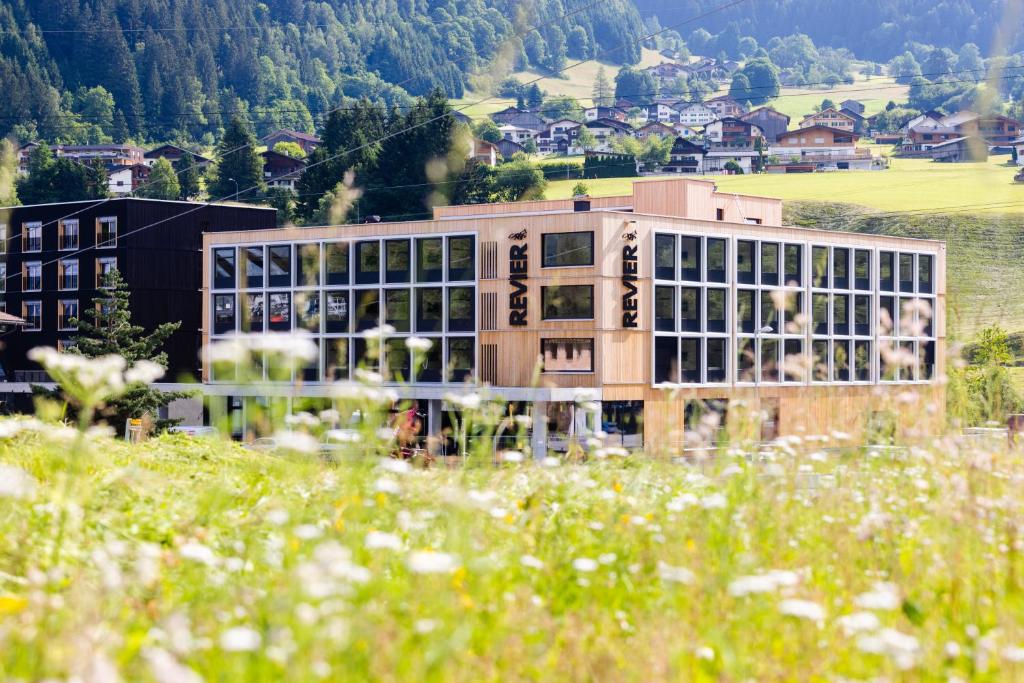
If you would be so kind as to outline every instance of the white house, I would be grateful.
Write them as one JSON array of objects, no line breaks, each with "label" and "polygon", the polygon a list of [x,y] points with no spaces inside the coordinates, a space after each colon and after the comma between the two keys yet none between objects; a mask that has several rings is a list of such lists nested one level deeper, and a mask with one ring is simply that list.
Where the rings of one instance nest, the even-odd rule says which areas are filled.
[{"label": "white house", "polygon": [[643,107],[648,122],[652,122],[669,123],[679,121],[679,112],[667,104],[663,103],[654,103]]},{"label": "white house", "polygon": [[687,126],[704,126],[718,119],[719,118],[715,111],[701,103],[690,103],[688,104],[680,105],[678,109],[679,113],[679,122]]},{"label": "white house", "polygon": [[534,138],[536,132],[530,129],[516,126],[508,124],[498,126],[499,131],[504,139],[510,140],[519,144],[523,144],[527,141]]}]

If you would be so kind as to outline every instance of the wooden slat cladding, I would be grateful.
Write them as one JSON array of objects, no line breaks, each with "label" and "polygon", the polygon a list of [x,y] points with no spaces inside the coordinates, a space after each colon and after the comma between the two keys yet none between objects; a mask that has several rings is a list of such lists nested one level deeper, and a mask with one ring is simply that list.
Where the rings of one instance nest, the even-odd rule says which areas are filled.
[{"label": "wooden slat cladding", "polygon": [[493,292],[485,292],[480,295],[480,321],[481,331],[496,331],[498,328],[498,294]]},{"label": "wooden slat cladding", "polygon": [[490,384],[497,384],[498,370],[498,348],[497,344],[481,344],[480,373],[480,378],[483,383]]},{"label": "wooden slat cladding", "polygon": [[498,275],[498,246],[496,241],[486,241],[481,244],[480,252],[481,256],[480,273],[480,278],[483,280],[497,279]]}]

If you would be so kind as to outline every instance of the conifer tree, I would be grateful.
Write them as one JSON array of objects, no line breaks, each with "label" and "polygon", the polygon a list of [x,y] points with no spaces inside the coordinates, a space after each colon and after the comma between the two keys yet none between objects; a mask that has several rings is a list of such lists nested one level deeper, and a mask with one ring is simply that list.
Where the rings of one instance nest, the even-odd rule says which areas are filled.
[{"label": "conifer tree", "polygon": [[251,200],[263,195],[265,188],[262,159],[256,151],[257,141],[247,122],[239,116],[233,116],[217,149],[219,161],[214,178],[208,188],[210,196],[217,199],[226,198],[241,200]]},{"label": "conifer tree", "polygon": [[189,200],[196,197],[200,194],[200,183],[202,176],[201,170],[196,164],[195,159],[191,153],[186,151],[182,155],[177,164],[175,170],[177,173],[179,185],[179,192],[178,199],[185,200]]}]

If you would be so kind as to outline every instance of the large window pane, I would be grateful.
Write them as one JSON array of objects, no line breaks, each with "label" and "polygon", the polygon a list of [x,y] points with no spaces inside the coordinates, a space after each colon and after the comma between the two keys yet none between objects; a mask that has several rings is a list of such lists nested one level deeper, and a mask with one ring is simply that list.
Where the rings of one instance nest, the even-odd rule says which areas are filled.
[{"label": "large window pane", "polygon": [[819,288],[827,288],[829,284],[828,274],[829,268],[828,247],[814,246],[812,249],[812,285]]},{"label": "large window pane", "polygon": [[879,253],[879,288],[884,291],[894,291],[895,277],[895,254],[892,252],[883,251]]},{"label": "large window pane", "polygon": [[864,340],[855,341],[854,366],[854,380],[861,382],[866,382],[871,380],[871,342]]},{"label": "large window pane", "polygon": [[414,364],[417,369],[416,379],[420,382],[441,382],[443,377],[443,346],[441,338],[428,338],[432,343],[430,348],[425,352],[417,352],[417,359]]},{"label": "large window pane", "polygon": [[407,289],[387,289],[385,293],[385,323],[392,326],[399,332],[409,332],[411,328],[411,292]]},{"label": "large window pane", "polygon": [[779,245],[774,243],[764,242],[761,245],[761,283],[764,285],[779,285]]},{"label": "large window pane", "polygon": [[787,334],[804,334],[806,327],[806,318],[803,314],[803,308],[804,296],[803,292],[797,291],[798,292],[788,291],[786,294],[783,331]]},{"label": "large window pane", "polygon": [[932,380],[935,376],[935,342],[931,341],[919,342],[919,380]]},{"label": "large window pane", "polygon": [[761,290],[760,305],[759,330],[770,326],[772,333],[780,333],[782,328],[780,324],[781,316],[781,311],[777,310],[775,299],[780,294],[773,297],[773,292],[768,290]]},{"label": "large window pane", "polygon": [[802,252],[802,245],[788,244],[785,247],[785,257],[784,272],[785,284],[792,286],[798,286],[803,284],[802,271],[803,271]]},{"label": "large window pane", "polygon": [[291,330],[291,294],[278,292],[269,294],[269,305],[268,328],[273,331],[287,331]]},{"label": "large window pane", "polygon": [[913,255],[901,253],[899,256],[899,290],[902,292],[913,292],[914,282],[914,272]]},{"label": "large window pane", "polygon": [[871,333],[870,322],[871,310],[870,297],[865,295],[858,295],[854,297],[854,334],[860,336],[867,336]]},{"label": "large window pane", "polygon": [[233,294],[223,294],[214,296],[214,334],[226,334],[235,331],[236,312],[235,307],[235,298]]},{"label": "large window pane", "polygon": [[296,246],[296,266],[295,285],[301,287],[305,286],[310,287],[319,285],[320,262],[319,244],[302,244]]},{"label": "large window pane", "polygon": [[473,338],[448,338],[448,370],[449,380],[453,382],[462,382],[471,378],[473,374],[475,350]]},{"label": "large window pane", "polygon": [[549,233],[542,236],[543,267],[593,266],[594,262],[594,232]]},{"label": "large window pane", "polygon": [[680,330],[688,332],[699,332],[701,329],[701,289],[693,287],[683,287],[680,291]]},{"label": "large window pane", "polygon": [[701,237],[683,236],[680,239],[681,248],[680,255],[680,278],[683,280],[696,281],[701,281]]},{"label": "large window pane", "polygon": [[925,293],[933,293],[933,256],[922,254],[918,256],[918,292]]},{"label": "large window pane", "polygon": [[411,277],[411,265],[410,244],[409,240],[387,240],[385,244],[385,267],[386,283],[402,283],[409,282]]},{"label": "large window pane", "polygon": [[350,284],[349,273],[349,243],[327,243],[325,249],[326,285],[346,285]]},{"label": "large window pane", "polygon": [[897,326],[897,322],[895,303],[895,297],[889,296],[882,296],[879,299],[880,307],[878,326],[880,336],[896,335]]},{"label": "large window pane", "polygon": [[655,375],[654,379],[655,383],[678,383],[679,379],[678,369],[678,337],[662,337],[655,337]]},{"label": "large window pane", "polygon": [[404,338],[390,338],[385,341],[384,353],[387,372],[387,379],[391,381],[409,381],[411,377],[411,355]]},{"label": "large window pane", "polygon": [[727,363],[727,351],[728,341],[723,338],[709,338],[705,340],[707,351],[707,383],[722,383],[726,381]]},{"label": "large window pane", "polygon": [[843,340],[837,340],[833,342],[833,372],[834,380],[841,382],[850,381],[851,377],[850,370],[850,361],[849,354],[850,342]]},{"label": "large window pane", "polygon": [[441,238],[418,238],[416,242],[416,264],[417,282],[440,282],[443,278],[443,242]]},{"label": "large window pane", "polygon": [[454,332],[469,332],[475,330],[475,314],[474,297],[475,289],[470,287],[449,288],[448,307],[448,330]]},{"label": "large window pane", "polygon": [[707,281],[714,282],[723,283],[727,281],[727,240],[718,238],[707,238],[706,242],[707,262]]},{"label": "large window pane", "polygon": [[297,327],[312,332],[319,332],[320,328],[320,294],[317,292],[296,292],[294,296]]},{"label": "large window pane", "polygon": [[675,323],[675,287],[659,286],[655,288],[655,330],[660,331],[672,332],[676,330]]},{"label": "large window pane", "polygon": [[755,291],[751,290],[738,290],[737,295],[737,304],[738,328],[740,332],[753,333],[756,327],[755,323],[756,319],[755,314]]},{"label": "large window pane", "polygon": [[288,287],[291,282],[291,246],[272,246],[268,248],[269,256],[269,264],[268,287]]},{"label": "large window pane", "polygon": [[261,245],[260,247],[246,247],[241,250],[242,257],[244,258],[245,275],[245,286],[248,288],[260,288],[264,286],[264,249]]},{"label": "large window pane", "polygon": [[443,290],[439,288],[420,288],[416,290],[416,332],[440,332],[443,328]]},{"label": "large window pane", "polygon": [[329,291],[324,293],[326,314],[325,327],[325,332],[334,334],[349,332],[349,314],[350,308],[349,293],[346,289],[345,291]]},{"label": "large window pane", "polygon": [[215,249],[213,254],[214,264],[214,279],[213,286],[217,289],[231,289],[235,287],[235,248],[227,248],[225,249]]},{"label": "large window pane", "polygon": [[326,349],[325,358],[325,379],[329,381],[340,381],[350,379],[349,366],[348,339],[324,339]]},{"label": "large window pane", "polygon": [[471,235],[462,237],[448,237],[448,281],[475,281],[475,266],[474,239]]},{"label": "large window pane", "polygon": [[775,382],[780,381],[779,368],[779,339],[767,338],[762,337],[760,340],[761,348],[761,382]]},{"label": "large window pane", "polygon": [[356,301],[355,305],[356,309],[355,313],[356,331],[362,331],[379,327],[380,323],[380,296],[378,288],[368,290],[356,290],[354,294]]},{"label": "large window pane", "polygon": [[662,234],[658,234],[655,238],[655,278],[666,280],[675,280],[675,236]]},{"label": "large window pane", "polygon": [[751,338],[738,338],[736,358],[737,366],[737,381],[742,382],[753,382],[755,379],[756,358],[755,353],[755,339]]},{"label": "large window pane", "polygon": [[824,340],[816,340],[812,342],[812,380],[820,382],[825,382],[829,381],[829,342]]},{"label": "large window pane", "polygon": [[850,254],[849,249],[836,247],[833,250],[833,287],[837,289],[848,289],[850,285],[849,274],[849,262]]},{"label": "large window pane", "polygon": [[870,282],[871,276],[871,251],[857,249],[854,253],[854,287],[859,290],[870,290],[871,286]]},{"label": "large window pane", "polygon": [[849,315],[850,313],[849,306],[849,296],[837,294],[833,296],[833,334],[841,336],[850,335]]},{"label": "large window pane", "polygon": [[367,370],[376,372],[380,371],[380,351],[377,340],[372,340],[369,344],[367,339],[361,337],[357,337],[352,340],[352,356],[356,367],[361,367]]},{"label": "large window pane", "polygon": [[355,260],[356,270],[356,284],[376,284],[380,282],[380,246],[378,241],[372,241],[356,242]]},{"label": "large window pane", "polygon": [[240,329],[244,332],[262,332],[264,327],[264,318],[265,294],[261,292],[247,294],[244,300],[246,305],[241,311],[241,322]]},{"label": "large window pane", "polygon": [[727,331],[726,320],[728,290],[717,288],[707,288],[706,321],[706,332],[714,332],[723,333]]},{"label": "large window pane", "polygon": [[783,346],[782,369],[781,376],[783,381],[792,382],[805,382],[807,360],[804,354],[803,347],[803,340],[799,339],[786,339]]},{"label": "large window pane", "polygon": [[547,320],[578,319],[590,319],[594,318],[593,299],[593,285],[569,285],[567,286],[554,286],[542,287],[542,319]]},{"label": "large window pane", "polygon": [[700,339],[694,338],[682,338],[680,341],[680,366],[681,382],[688,383],[699,383],[701,380],[701,369]]},{"label": "large window pane", "polygon": [[814,335],[828,335],[828,318],[829,298],[827,294],[814,294],[812,297],[812,330]]},{"label": "large window pane", "polygon": [[744,284],[754,284],[756,281],[755,277],[756,271],[755,258],[755,243],[751,241],[741,241],[737,241],[737,282]]}]

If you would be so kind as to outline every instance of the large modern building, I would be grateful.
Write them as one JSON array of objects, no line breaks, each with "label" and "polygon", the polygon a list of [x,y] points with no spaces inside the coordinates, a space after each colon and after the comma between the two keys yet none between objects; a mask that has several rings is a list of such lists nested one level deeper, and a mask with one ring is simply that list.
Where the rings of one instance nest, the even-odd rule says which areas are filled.
[{"label": "large modern building", "polygon": [[[320,357],[290,382],[243,386],[204,367],[213,418],[231,413],[236,424],[245,424],[246,405],[273,397],[286,401],[319,397],[329,404],[333,382],[349,382],[367,347],[362,332],[386,324],[394,328],[379,365],[387,379],[408,378],[414,364],[405,340],[415,335],[433,341],[417,377],[393,384],[400,396],[417,399],[432,434],[450,421],[446,392],[484,387],[534,415],[534,444],[555,447],[570,433],[600,428],[630,445],[679,445],[697,412],[741,398],[767,416],[768,432],[818,434],[838,429],[856,435],[889,419],[889,406],[916,404],[915,417],[902,426],[923,429],[932,418],[922,405],[942,401],[945,244],[938,242],[782,226],[782,201],[720,192],[710,180],[666,179],[634,182],[632,195],[437,208],[433,220],[295,229],[211,232],[204,236],[204,341],[215,342],[240,332],[309,331],[319,343]],[[601,405],[601,425],[581,422],[574,402],[582,390]]]},{"label": "large modern building", "polygon": [[0,391],[12,391],[10,384],[45,381],[41,368],[27,358],[28,351],[37,346],[67,347],[77,333],[72,321],[98,296],[104,272],[117,268],[129,285],[133,322],[150,331],[163,322],[182,321],[181,329],[173,335],[166,346],[169,362],[168,379],[176,380],[183,374],[198,378],[202,315],[202,234],[228,230],[276,228],[275,209],[127,198],[2,208],[0,212],[0,281],[3,285],[3,310],[26,321],[19,331],[4,338],[0,356],[3,381]]}]

